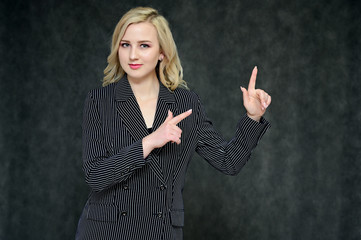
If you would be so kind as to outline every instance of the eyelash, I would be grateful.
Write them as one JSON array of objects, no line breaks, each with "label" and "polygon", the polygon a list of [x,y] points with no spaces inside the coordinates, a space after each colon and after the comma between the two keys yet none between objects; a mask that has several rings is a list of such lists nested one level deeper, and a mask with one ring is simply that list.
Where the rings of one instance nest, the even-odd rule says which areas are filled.
[{"label": "eyelash", "polygon": [[[120,45],[124,48],[128,47],[130,44],[128,43],[121,43]],[[151,47],[147,44],[140,44],[140,47],[143,48],[148,48]]]}]

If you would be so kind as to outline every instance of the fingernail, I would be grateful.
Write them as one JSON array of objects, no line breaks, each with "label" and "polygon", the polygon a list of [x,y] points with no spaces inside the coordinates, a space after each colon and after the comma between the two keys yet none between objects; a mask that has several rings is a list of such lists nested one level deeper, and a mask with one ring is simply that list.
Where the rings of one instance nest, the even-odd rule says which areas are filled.
[{"label": "fingernail", "polygon": [[189,109],[188,112],[192,112],[192,109]]}]

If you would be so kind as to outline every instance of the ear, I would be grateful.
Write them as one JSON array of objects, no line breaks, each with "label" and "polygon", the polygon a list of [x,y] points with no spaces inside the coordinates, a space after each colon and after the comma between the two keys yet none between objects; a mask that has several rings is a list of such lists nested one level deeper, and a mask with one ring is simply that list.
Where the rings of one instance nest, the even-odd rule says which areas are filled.
[{"label": "ear", "polygon": [[162,61],[164,57],[165,56],[161,53],[159,56],[159,61]]}]

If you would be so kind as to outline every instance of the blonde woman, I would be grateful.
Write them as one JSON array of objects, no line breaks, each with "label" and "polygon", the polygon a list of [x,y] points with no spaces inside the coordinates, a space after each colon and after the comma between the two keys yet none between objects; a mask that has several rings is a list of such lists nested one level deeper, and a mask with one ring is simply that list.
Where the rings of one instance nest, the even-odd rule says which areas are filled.
[{"label": "blonde woman", "polygon": [[131,10],[122,17],[115,29],[102,87],[89,92],[85,102],[83,125],[83,166],[86,182],[92,189],[79,221],[76,239],[183,239],[184,209],[182,195],[187,167],[193,153],[196,152],[218,170],[226,174],[233,175],[238,173],[250,157],[252,151],[270,124],[262,117],[271,102],[271,97],[263,90],[255,89],[257,67],[253,70],[248,89],[242,88],[244,104],[248,114],[240,118],[234,137],[228,142],[221,137],[207,117],[198,96],[188,89],[183,77],[182,69],[174,41],[166,19],[153,9],[140,7]]}]

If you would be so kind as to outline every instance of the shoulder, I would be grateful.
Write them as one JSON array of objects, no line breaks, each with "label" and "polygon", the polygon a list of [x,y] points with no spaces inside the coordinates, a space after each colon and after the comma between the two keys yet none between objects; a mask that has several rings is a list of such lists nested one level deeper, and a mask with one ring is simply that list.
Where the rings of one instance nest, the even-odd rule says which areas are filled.
[{"label": "shoulder", "polygon": [[116,84],[117,83],[112,83],[104,87],[100,87],[93,89],[89,91],[87,97],[94,100],[102,100],[114,97],[114,92]]},{"label": "shoulder", "polygon": [[177,101],[197,102],[199,101],[199,96],[193,91],[187,89],[181,88],[176,88],[178,89],[174,90],[175,97]]},{"label": "shoulder", "polygon": [[183,112],[187,110],[192,109],[194,114],[191,115],[195,116],[198,116],[198,113],[197,113],[201,107],[201,102],[199,97],[197,93],[191,90],[181,88],[177,88],[174,92],[176,101],[180,110],[180,112]]}]

